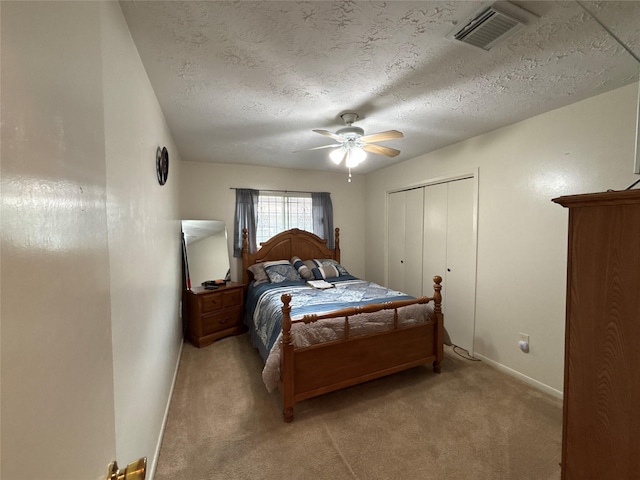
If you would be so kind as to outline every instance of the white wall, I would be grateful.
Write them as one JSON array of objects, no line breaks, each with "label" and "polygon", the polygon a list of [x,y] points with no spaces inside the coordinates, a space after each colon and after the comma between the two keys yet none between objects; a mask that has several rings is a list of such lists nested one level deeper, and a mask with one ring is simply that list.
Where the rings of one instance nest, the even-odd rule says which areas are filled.
[{"label": "white wall", "polygon": [[[386,227],[385,204],[387,191],[424,180],[467,172],[479,167],[479,192],[477,298],[475,346],[476,353],[545,386],[551,391],[561,392],[563,385],[565,290],[567,243],[567,210],[551,202],[552,198],[563,195],[625,188],[638,178],[633,175],[635,112],[638,85],[635,84],[556,110],[370,174],[366,178],[366,235],[368,239],[366,254],[366,277],[384,284],[386,272],[385,231]],[[517,345],[519,331],[531,335],[531,352],[523,354]]]},{"label": "white wall", "polygon": [[2,154],[1,177],[2,192],[1,265],[2,390],[1,395],[2,456],[1,475],[4,480],[62,479],[73,465],[79,478],[97,478],[96,462],[103,462],[102,474],[107,471],[103,456],[115,456],[114,405],[109,286],[109,256],[106,223],[106,185],[99,6],[88,4],[68,5],[25,2],[2,2],[1,35]]},{"label": "white wall", "polygon": [[[107,230],[109,242],[111,317],[113,345],[116,442],[116,455],[121,464],[147,455],[152,470],[159,450],[161,430],[182,342],[182,330],[179,311],[182,284],[181,231],[178,210],[178,194],[180,171],[180,157],[117,2],[103,2],[101,12],[105,145],[107,181]],[[169,174],[165,186],[158,185],[155,164],[156,148],[166,146],[169,152]]]},{"label": "white wall", "polygon": [[[349,272],[356,276],[363,277],[365,272],[364,263],[364,230],[365,194],[363,177],[355,174],[351,183],[347,183],[347,172],[336,173],[240,165],[214,164],[182,161],[180,196],[180,210],[183,219],[211,219],[225,221],[228,232],[229,251],[232,255],[233,229],[235,206],[235,191],[231,187],[244,188],[307,191],[326,191],[331,193],[334,212],[334,227],[340,228],[341,262]],[[237,280],[241,278],[241,259],[231,258],[232,279]]]},{"label": "white wall", "polygon": [[[5,480],[66,479],[105,479],[108,462],[117,458],[121,466],[141,456],[148,456],[152,466],[180,348],[180,226],[177,218],[179,159],[116,2],[1,2],[2,190],[1,269],[1,442],[2,462],[0,475]],[[159,187],[154,170],[155,146],[166,144],[173,155],[168,185]]]}]

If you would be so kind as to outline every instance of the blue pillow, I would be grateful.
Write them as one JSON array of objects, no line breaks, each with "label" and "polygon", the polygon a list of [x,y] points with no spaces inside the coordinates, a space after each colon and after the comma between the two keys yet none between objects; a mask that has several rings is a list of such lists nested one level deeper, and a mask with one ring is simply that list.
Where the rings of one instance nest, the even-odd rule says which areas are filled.
[{"label": "blue pillow", "polygon": [[328,269],[327,273],[326,279],[332,276],[338,277],[337,276],[349,275],[348,271],[340,264],[336,260],[330,259],[314,259],[314,261],[318,267],[333,267],[338,272],[334,275],[329,275],[335,273],[332,269]]},{"label": "blue pillow", "polygon": [[272,283],[280,283],[286,281],[301,281],[302,279],[295,268],[291,264],[288,260],[284,260],[280,261],[264,262],[265,271],[271,282]]},{"label": "blue pillow", "polygon": [[301,277],[306,280],[315,279],[311,269],[317,266],[313,260],[310,260],[303,262],[299,257],[295,256],[291,259],[291,263]]},{"label": "blue pillow", "polygon": [[333,266],[322,266],[311,269],[315,279],[321,280],[322,279],[332,278],[340,276],[339,271]]}]

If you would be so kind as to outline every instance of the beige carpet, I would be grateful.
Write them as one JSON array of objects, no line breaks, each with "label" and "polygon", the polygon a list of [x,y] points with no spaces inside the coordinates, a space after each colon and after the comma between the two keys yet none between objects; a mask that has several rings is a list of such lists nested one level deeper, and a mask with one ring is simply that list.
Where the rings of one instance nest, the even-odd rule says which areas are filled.
[{"label": "beige carpet", "polygon": [[558,480],[561,448],[562,403],[482,363],[466,360],[447,349],[441,375],[434,374],[429,367],[421,367],[296,404],[294,423],[286,424],[282,421],[278,392],[268,394],[261,380],[262,361],[245,335],[223,339],[201,350],[185,343],[156,473],[155,480],[256,479],[385,479]]}]

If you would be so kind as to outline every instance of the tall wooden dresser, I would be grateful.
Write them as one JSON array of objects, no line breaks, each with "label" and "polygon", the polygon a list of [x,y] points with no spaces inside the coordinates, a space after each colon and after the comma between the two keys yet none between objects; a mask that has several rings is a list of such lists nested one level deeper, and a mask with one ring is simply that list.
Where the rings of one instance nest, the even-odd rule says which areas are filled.
[{"label": "tall wooden dresser", "polygon": [[228,336],[243,333],[246,329],[243,323],[244,291],[244,284],[230,282],[213,290],[207,290],[202,287],[196,287],[186,292],[187,302],[187,337],[189,341],[199,348],[206,346],[218,339]]},{"label": "tall wooden dresser", "polygon": [[630,190],[560,197],[552,200],[569,209],[569,224],[564,393],[562,461],[562,480],[627,480],[640,479],[640,190]]}]

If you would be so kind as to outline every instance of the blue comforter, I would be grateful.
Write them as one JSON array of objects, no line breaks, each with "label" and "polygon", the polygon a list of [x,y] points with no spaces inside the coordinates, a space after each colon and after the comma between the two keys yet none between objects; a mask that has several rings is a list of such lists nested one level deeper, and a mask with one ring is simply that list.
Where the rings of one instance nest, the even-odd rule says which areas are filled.
[{"label": "blue comforter", "polygon": [[290,293],[292,297],[291,306],[291,317],[309,314],[317,314],[348,307],[414,298],[401,292],[390,290],[372,282],[364,281],[352,276],[342,276],[326,280],[336,287],[323,290],[311,288],[303,281],[291,281],[274,284],[266,283],[249,287],[245,308],[245,322],[249,328],[253,345],[257,348],[262,358],[266,359],[281,330],[282,314],[282,305],[281,296],[285,293]]}]

